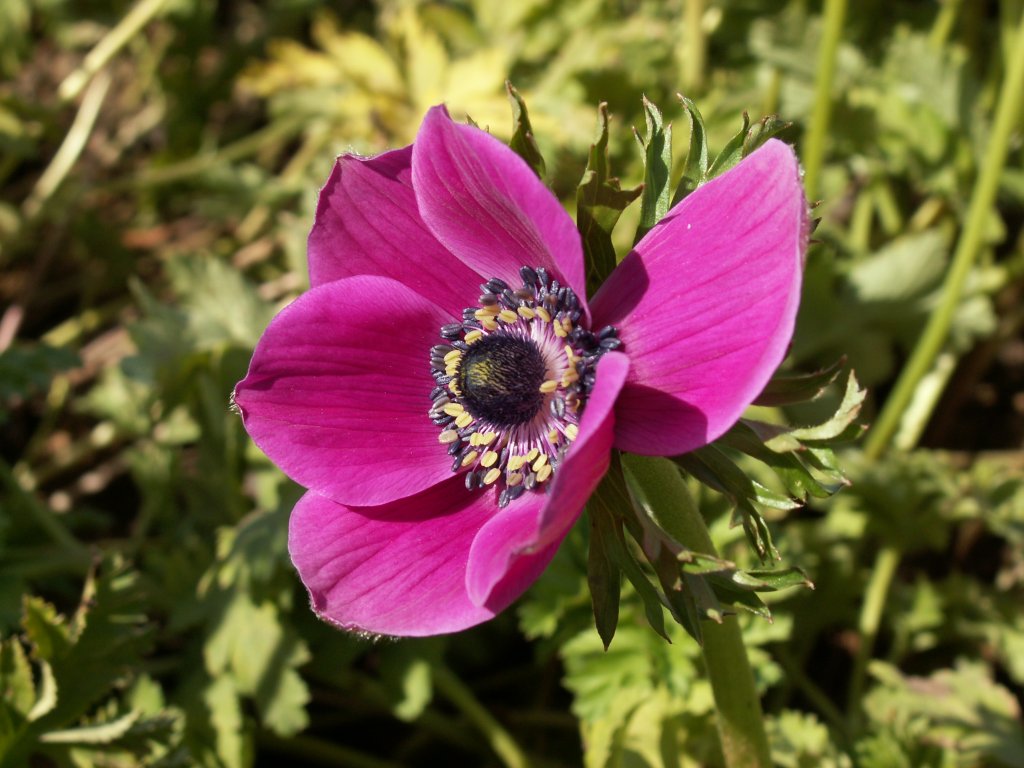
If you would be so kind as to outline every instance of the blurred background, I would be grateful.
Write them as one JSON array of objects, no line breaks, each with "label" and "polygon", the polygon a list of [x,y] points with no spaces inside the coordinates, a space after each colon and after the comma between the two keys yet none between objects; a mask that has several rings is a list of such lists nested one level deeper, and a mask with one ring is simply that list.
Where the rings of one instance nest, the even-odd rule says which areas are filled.
[{"label": "blurred background", "polygon": [[[783,562],[804,567],[817,588],[768,595],[774,619],[742,618],[779,766],[1024,766],[1024,479],[1024,128],[1019,108],[997,126],[996,115],[1018,96],[1002,86],[1021,49],[1022,0],[602,0],[454,0],[450,2],[269,0],[2,0],[0,10],[0,742],[2,766],[604,766],[716,766],[721,760],[699,648],[679,628],[669,645],[649,630],[635,599],[625,593],[618,635],[606,654],[595,631],[586,584],[586,533],[580,525],[529,595],[493,622],[451,638],[372,643],[318,623],[286,555],[286,518],[300,491],[259,453],[228,409],[228,398],[269,318],[306,287],[305,243],[318,191],[339,152],[373,153],[411,142],[426,108],[441,101],[505,139],[513,130],[505,79],[526,99],[551,186],[570,209],[597,129],[597,104],[609,103],[612,168],[627,187],[640,183],[644,94],[674,122],[677,174],[686,155],[689,124],[675,93],[684,92],[700,107],[715,151],[750,118],[776,113],[793,124],[781,135],[799,149],[820,224],[808,261],[801,316],[788,367],[809,371],[845,358],[871,392],[864,420],[876,419],[932,313],[948,305],[952,326],[899,417],[893,439],[841,454],[852,487],[792,513],[767,512]],[[742,564],[753,562],[724,500],[704,489],[700,500],[720,552]],[[961,296],[942,288],[969,219],[977,232]],[[620,256],[628,250],[640,211],[633,205],[616,230]],[[970,210],[985,172],[992,178],[993,204]]]}]

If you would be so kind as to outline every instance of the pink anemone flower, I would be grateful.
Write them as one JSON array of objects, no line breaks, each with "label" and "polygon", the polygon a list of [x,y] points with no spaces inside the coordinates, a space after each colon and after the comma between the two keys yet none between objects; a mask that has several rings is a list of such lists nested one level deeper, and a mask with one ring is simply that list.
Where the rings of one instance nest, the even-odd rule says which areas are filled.
[{"label": "pink anemone flower", "polygon": [[308,245],[311,288],[277,315],[261,338],[234,398],[253,441],[288,475],[308,490],[291,513],[289,552],[318,615],[344,629],[384,635],[419,636],[453,632],[483,622],[507,607],[542,573],[607,469],[612,448],[648,455],[677,455],[707,444],[724,433],[753,401],[787,353],[798,305],[808,220],[797,160],[789,147],[772,139],[726,173],[706,183],[673,208],[632,250],[588,303],[581,239],[568,213],[519,156],[483,130],[453,122],[440,105],[427,113],[413,145],[367,158],[343,155],[323,188]]}]

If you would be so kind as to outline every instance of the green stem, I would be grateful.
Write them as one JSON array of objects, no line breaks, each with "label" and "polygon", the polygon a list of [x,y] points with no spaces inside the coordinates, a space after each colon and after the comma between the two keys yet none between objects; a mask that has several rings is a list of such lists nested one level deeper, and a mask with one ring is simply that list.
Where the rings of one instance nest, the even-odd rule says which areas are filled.
[{"label": "green stem", "polygon": [[812,116],[804,142],[802,157],[805,170],[805,181],[807,196],[813,200],[818,195],[819,179],[824,157],[825,147],[831,114],[832,96],[838,49],[844,25],[847,4],[847,0],[826,0],[823,25],[823,33],[819,49]]},{"label": "green stem", "polygon": [[58,91],[60,98],[66,101],[73,100],[89,82],[113,57],[126,44],[151,20],[160,12],[168,0],[140,0],[122,19],[85,57],[81,66],[69,75],[61,84]]},{"label": "green stem", "polygon": [[[740,629],[735,616],[726,616],[720,625],[709,620],[702,625],[703,640],[702,651],[716,706],[716,722],[726,766],[730,768],[768,768],[772,765],[761,705]],[[674,513],[657,516],[673,520],[671,535],[681,544],[693,551],[718,556],[705,522],[675,465],[668,459],[623,455],[622,462],[635,484],[644,491],[647,504],[672,507]]]},{"label": "green stem", "polygon": [[859,620],[860,643],[855,655],[848,694],[848,715],[852,722],[851,733],[856,733],[860,714],[861,698],[867,665],[873,651],[890,586],[898,568],[901,556],[900,551],[894,547],[888,546],[879,551],[866,592]]},{"label": "green stem", "polygon": [[530,764],[525,754],[512,737],[491,715],[475,697],[470,689],[453,673],[445,667],[434,667],[433,678],[438,691],[450,701],[483,735],[494,752],[507,768],[527,768]]},{"label": "green stem", "polygon": [[976,260],[983,244],[985,226],[995,200],[1000,178],[1004,168],[1011,136],[1024,99],[1024,17],[1022,17],[1011,52],[1008,71],[1001,88],[993,127],[987,145],[981,168],[973,190],[965,224],[953,255],[952,265],[944,285],[940,304],[931,317],[909,360],[897,381],[866,441],[865,451],[869,459],[877,459],[886,451],[921,379],[927,374],[945,343],[970,271]]},{"label": "green stem", "polygon": [[684,41],[682,81],[687,93],[692,94],[703,89],[705,78],[707,44],[703,27],[703,17],[705,12],[706,0],[685,0],[683,37]]},{"label": "green stem", "polygon": [[933,50],[939,51],[945,46],[954,27],[961,2],[961,0],[941,0],[940,9],[933,23],[929,36],[929,44]]}]

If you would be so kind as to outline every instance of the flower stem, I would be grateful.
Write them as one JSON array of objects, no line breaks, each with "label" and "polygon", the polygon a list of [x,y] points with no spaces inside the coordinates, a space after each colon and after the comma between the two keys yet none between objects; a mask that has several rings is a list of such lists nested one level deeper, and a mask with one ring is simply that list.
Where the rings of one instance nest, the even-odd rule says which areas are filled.
[{"label": "flower stem", "polygon": [[[768,768],[772,765],[760,701],[736,616],[726,616],[720,625],[710,620],[702,624],[703,641],[702,651],[716,706],[717,725],[726,767],[731,768]],[[667,459],[624,455],[621,460],[634,481],[642,488],[650,503],[674,506],[674,522],[673,535],[682,545],[696,552],[718,556],[705,522],[676,467]]]},{"label": "flower stem", "polygon": [[899,565],[901,554],[897,547],[887,546],[882,548],[876,559],[866,592],[859,620],[860,643],[855,655],[848,694],[848,717],[851,723],[850,733],[856,733],[860,714],[860,704],[867,664],[871,656],[878,633],[889,589]]},{"label": "flower stem", "polygon": [[846,15],[847,0],[826,0],[824,14],[824,29],[819,49],[814,94],[814,104],[810,123],[805,139],[802,155],[805,172],[805,184],[808,197],[813,200],[817,195],[831,113],[833,87],[838,49]]},{"label": "flower stem", "polygon": [[513,738],[491,715],[475,697],[469,688],[453,673],[445,667],[441,666],[433,668],[433,678],[438,691],[444,696],[483,734],[493,751],[507,768],[527,768],[530,764],[525,754]]},{"label": "flower stem", "polygon": [[1024,18],[1022,16],[1010,54],[1007,73],[1000,91],[995,118],[982,163],[972,194],[966,220],[954,253],[951,267],[944,285],[940,304],[932,315],[909,360],[897,381],[866,441],[865,452],[870,459],[877,459],[886,451],[921,379],[926,375],[945,343],[969,274],[981,250],[986,223],[995,200],[1000,177],[1004,168],[1011,134],[1024,101]]},{"label": "flower stem", "polygon": [[703,26],[703,17],[705,12],[706,0],[685,0],[683,37],[684,41],[682,81],[688,95],[703,90],[705,78],[707,43]]}]

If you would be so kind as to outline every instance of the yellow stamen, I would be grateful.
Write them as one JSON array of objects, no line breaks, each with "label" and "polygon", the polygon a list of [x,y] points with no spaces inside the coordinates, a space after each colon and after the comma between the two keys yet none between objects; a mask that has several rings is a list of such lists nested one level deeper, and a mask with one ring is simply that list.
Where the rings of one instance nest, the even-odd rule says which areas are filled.
[{"label": "yellow stamen", "polygon": [[490,331],[494,331],[498,328],[498,324],[495,319],[489,318],[484,318],[479,320],[482,326],[486,329]]},{"label": "yellow stamen", "polygon": [[551,465],[544,465],[537,471],[536,475],[536,479],[538,483],[542,483],[548,479],[551,475],[553,471]]},{"label": "yellow stamen", "polygon": [[464,412],[455,419],[456,426],[460,428],[464,428],[470,425],[474,420],[471,414],[467,412]]},{"label": "yellow stamen", "polygon": [[483,484],[488,485],[493,484],[501,475],[501,470],[495,467],[489,470],[486,474],[483,479]]},{"label": "yellow stamen", "polygon": [[482,446],[488,445],[494,441],[497,436],[497,432],[489,432],[480,435],[478,439],[478,444]]},{"label": "yellow stamen", "polygon": [[497,307],[485,307],[475,311],[474,316],[477,320],[482,321],[486,319],[495,317],[498,313]]},{"label": "yellow stamen", "polygon": [[556,321],[553,324],[553,330],[556,336],[560,338],[564,338],[568,335],[566,331],[563,326]]},{"label": "yellow stamen", "polygon": [[575,358],[575,354],[573,349],[571,345],[566,344],[564,348],[565,353],[567,358],[570,362],[573,362]]},{"label": "yellow stamen", "polygon": [[450,365],[454,362],[460,359],[462,355],[462,350],[454,349],[446,354],[443,359],[446,365]]},{"label": "yellow stamen", "polygon": [[524,479],[524,475],[519,472],[514,472],[507,475],[506,478],[506,483],[509,487],[513,487],[520,484]]},{"label": "yellow stamen", "polygon": [[526,306],[522,306],[517,309],[517,313],[522,317],[528,320],[532,320],[536,314],[534,310]]},{"label": "yellow stamen", "polygon": [[576,439],[578,435],[579,429],[576,424],[570,424],[566,427],[564,432],[567,438],[571,441]]},{"label": "yellow stamen", "polygon": [[561,434],[558,429],[553,427],[548,433],[548,437],[549,441],[553,444],[558,444],[561,438]]},{"label": "yellow stamen", "polygon": [[536,472],[538,472],[547,464],[548,458],[547,454],[542,453],[532,464],[532,469]]},{"label": "yellow stamen", "polygon": [[561,386],[566,387],[579,380],[579,375],[575,370],[571,369],[564,373],[561,379]]},{"label": "yellow stamen", "polygon": [[498,318],[506,323],[512,323],[518,321],[518,315],[515,311],[508,309],[504,309],[498,314]]},{"label": "yellow stamen", "polygon": [[571,319],[568,317],[562,317],[561,323],[565,331],[568,333],[572,331],[573,327]]},{"label": "yellow stamen", "polygon": [[483,332],[480,330],[473,330],[465,335],[464,340],[466,344],[471,344],[479,340],[483,337]]},{"label": "yellow stamen", "polygon": [[540,452],[538,448],[532,448],[524,458],[526,462],[531,462],[536,459]]},{"label": "yellow stamen", "polygon": [[520,469],[526,462],[526,456],[510,456],[507,462],[507,468],[510,472],[514,472]]},{"label": "yellow stamen", "polygon": [[483,454],[481,461],[481,465],[485,467],[492,467],[497,461],[499,457],[498,453],[494,451],[488,451]]},{"label": "yellow stamen", "polygon": [[458,362],[447,366],[445,370],[445,374],[449,376],[455,376],[458,372],[460,367]]},{"label": "yellow stamen", "polygon": [[448,403],[443,407],[443,412],[447,415],[454,417],[461,415],[464,411],[463,405],[456,403]]},{"label": "yellow stamen", "polygon": [[441,432],[438,437],[440,443],[445,444],[449,444],[454,442],[460,438],[456,430],[449,429]]},{"label": "yellow stamen", "polygon": [[466,467],[475,462],[479,455],[479,451],[472,450],[463,457],[461,464],[461,466]]},{"label": "yellow stamen", "polygon": [[540,317],[544,322],[551,322],[551,316],[549,312],[543,306],[537,306],[535,310],[536,315]]},{"label": "yellow stamen", "polygon": [[539,391],[546,394],[553,392],[557,389],[559,385],[558,381],[552,380],[545,380],[539,387]]}]

